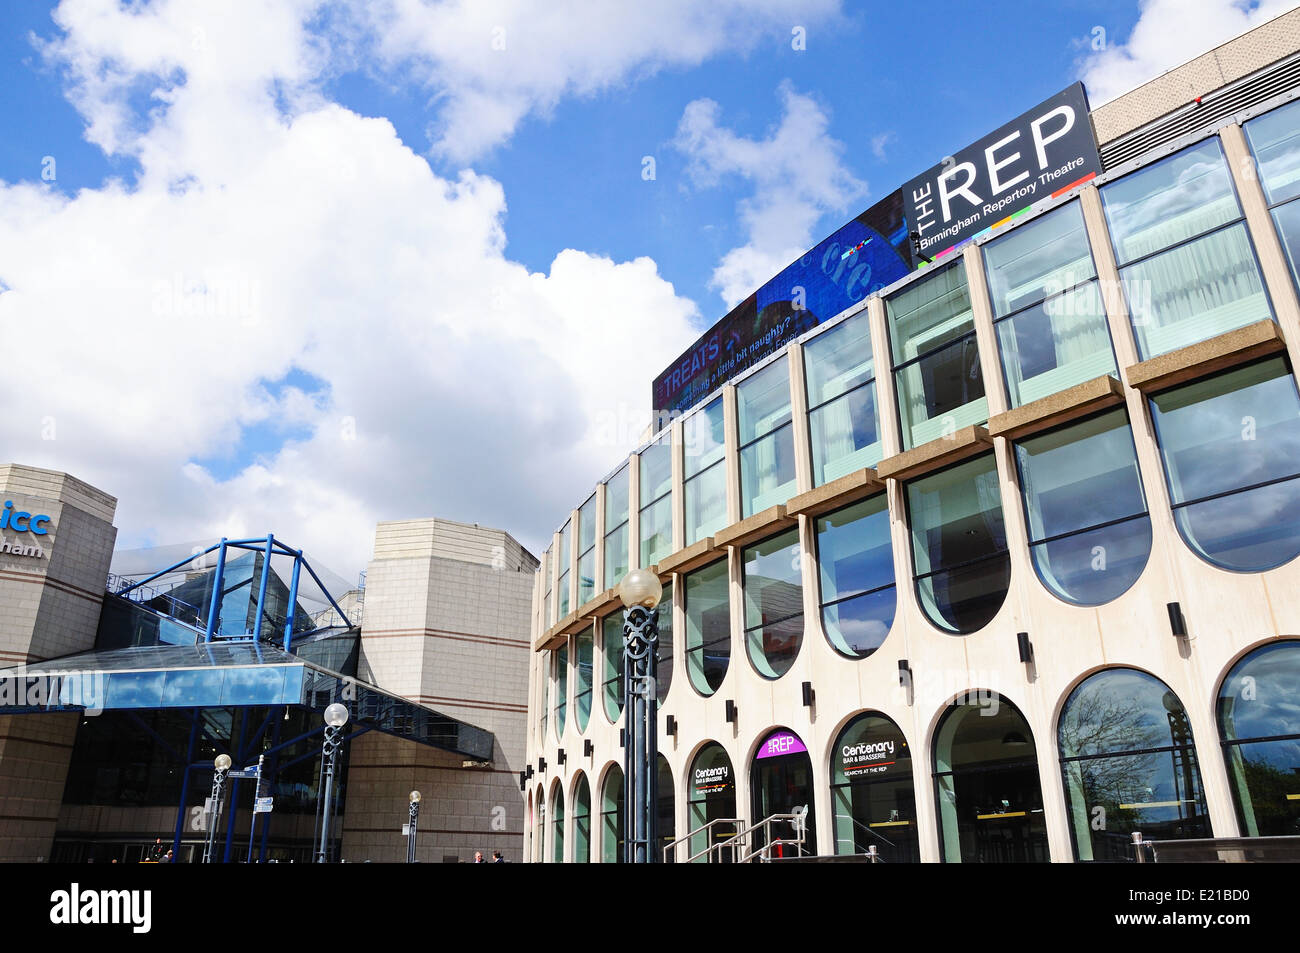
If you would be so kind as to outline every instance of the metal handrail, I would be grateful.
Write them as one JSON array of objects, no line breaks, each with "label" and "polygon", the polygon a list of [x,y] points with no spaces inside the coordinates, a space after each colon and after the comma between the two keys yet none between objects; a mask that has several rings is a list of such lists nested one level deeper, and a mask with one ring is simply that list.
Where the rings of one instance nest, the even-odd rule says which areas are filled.
[{"label": "metal handrail", "polygon": [[[745,837],[761,829],[766,829],[769,835],[764,838],[764,843],[744,854],[738,862],[747,863],[757,857],[764,861],[770,861],[772,848],[779,845],[789,845],[798,847],[798,856],[802,856],[806,830],[807,808],[802,811],[771,815],[739,836]],[[791,838],[770,838],[772,822],[791,822],[798,836]]]},{"label": "metal handrail", "polygon": [[1141,832],[1132,832],[1131,837],[1136,863],[1159,862],[1162,849],[1173,859],[1185,859],[1178,856],[1201,851],[1208,855],[1214,855],[1221,861],[1220,851],[1239,854],[1237,862],[1250,862],[1247,853],[1261,859],[1273,854],[1279,860],[1300,856],[1300,835],[1284,835],[1241,837],[1219,837],[1159,840],[1144,840]]},{"label": "metal handrail", "polygon": [[[715,819],[696,829],[666,844],[663,849],[663,856],[666,863],[670,850],[674,852],[677,845],[709,830],[715,825],[727,824],[737,826],[742,834],[746,826],[742,818],[720,818]],[[689,856],[685,862],[690,863],[712,852],[715,845],[710,844],[704,850]]]}]

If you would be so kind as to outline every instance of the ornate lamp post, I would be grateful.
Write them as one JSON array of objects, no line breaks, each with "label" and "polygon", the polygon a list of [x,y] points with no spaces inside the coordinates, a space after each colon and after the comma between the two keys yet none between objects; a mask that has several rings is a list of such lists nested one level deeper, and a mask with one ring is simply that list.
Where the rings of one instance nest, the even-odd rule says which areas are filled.
[{"label": "ornate lamp post", "polygon": [[419,790],[412,790],[409,796],[409,803],[407,857],[407,863],[416,863],[416,838],[419,807],[421,796]]},{"label": "ornate lamp post", "polygon": [[618,586],[618,594],[624,606],[624,677],[626,708],[625,751],[625,860],[630,863],[651,863],[656,861],[657,779],[657,709],[656,678],[658,641],[657,606],[662,596],[662,586],[656,574],[644,569],[636,569],[627,574]]},{"label": "ornate lamp post", "polygon": [[331,830],[331,820],[330,816],[336,753],[341,745],[342,730],[349,718],[349,713],[346,707],[337,702],[328,706],[323,714],[326,723],[322,753],[325,763],[325,780],[323,792],[323,816],[320,842],[316,858],[317,864],[326,862],[328,840]]},{"label": "ornate lamp post", "polygon": [[225,779],[232,762],[229,754],[221,753],[214,760],[214,772],[211,793],[209,801],[211,808],[208,819],[208,830],[202,859],[202,863],[210,863],[217,828],[219,823],[223,790]]}]

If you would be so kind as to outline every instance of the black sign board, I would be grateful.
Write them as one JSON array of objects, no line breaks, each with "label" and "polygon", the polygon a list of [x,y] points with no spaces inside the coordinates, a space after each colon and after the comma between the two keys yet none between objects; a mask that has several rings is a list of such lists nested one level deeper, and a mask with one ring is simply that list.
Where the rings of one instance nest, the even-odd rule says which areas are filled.
[{"label": "black sign board", "polygon": [[1083,83],[1076,83],[908,182],[903,188],[904,206],[914,249],[923,260],[934,260],[1038,201],[1064,192],[1102,172]]}]

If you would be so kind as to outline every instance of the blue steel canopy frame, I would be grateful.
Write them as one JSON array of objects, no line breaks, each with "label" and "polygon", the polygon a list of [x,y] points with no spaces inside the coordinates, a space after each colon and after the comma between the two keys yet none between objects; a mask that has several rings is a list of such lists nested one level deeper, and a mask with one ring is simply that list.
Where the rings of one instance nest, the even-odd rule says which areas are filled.
[{"label": "blue steel canopy frame", "polygon": [[116,594],[121,596],[190,565],[196,560],[213,552],[218,552],[213,592],[204,637],[206,642],[212,642],[216,631],[223,591],[227,553],[230,548],[263,553],[264,559],[259,583],[258,612],[252,636],[254,641],[260,641],[263,619],[263,607],[267,589],[272,556],[281,555],[293,558],[288,607],[288,614],[283,637],[283,646],[287,652],[292,644],[293,625],[301,572],[304,567],[347,627],[351,627],[352,623],[299,550],[292,549],[276,539],[272,533],[263,538],[231,540],[225,537],[215,544],[120,590]]}]

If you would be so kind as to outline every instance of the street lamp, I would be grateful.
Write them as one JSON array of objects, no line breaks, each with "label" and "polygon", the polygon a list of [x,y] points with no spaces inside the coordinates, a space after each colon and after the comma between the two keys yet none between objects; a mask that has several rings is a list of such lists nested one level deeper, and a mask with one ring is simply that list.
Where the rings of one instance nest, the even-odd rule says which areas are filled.
[{"label": "street lamp", "polygon": [[625,860],[630,863],[651,863],[656,861],[657,779],[657,709],[656,680],[658,639],[657,606],[662,596],[662,585],[656,574],[644,569],[634,569],[618,584],[617,593],[624,606],[624,680],[627,711],[624,776],[625,790]]},{"label": "street lamp", "polygon": [[421,795],[418,790],[410,791],[409,800],[409,805],[407,855],[407,863],[416,863],[416,833]]},{"label": "street lamp", "polygon": [[214,760],[214,772],[211,793],[208,803],[208,833],[202,859],[202,863],[210,863],[215,837],[216,829],[219,823],[221,804],[224,782],[232,762],[229,754],[221,753]]},{"label": "street lamp", "polygon": [[322,751],[325,767],[325,780],[323,792],[323,819],[320,842],[316,859],[316,863],[324,863],[326,859],[327,844],[331,828],[330,809],[335,763],[335,757],[340,746],[342,730],[349,718],[349,712],[345,706],[337,702],[328,706],[324,713],[325,727]]}]

